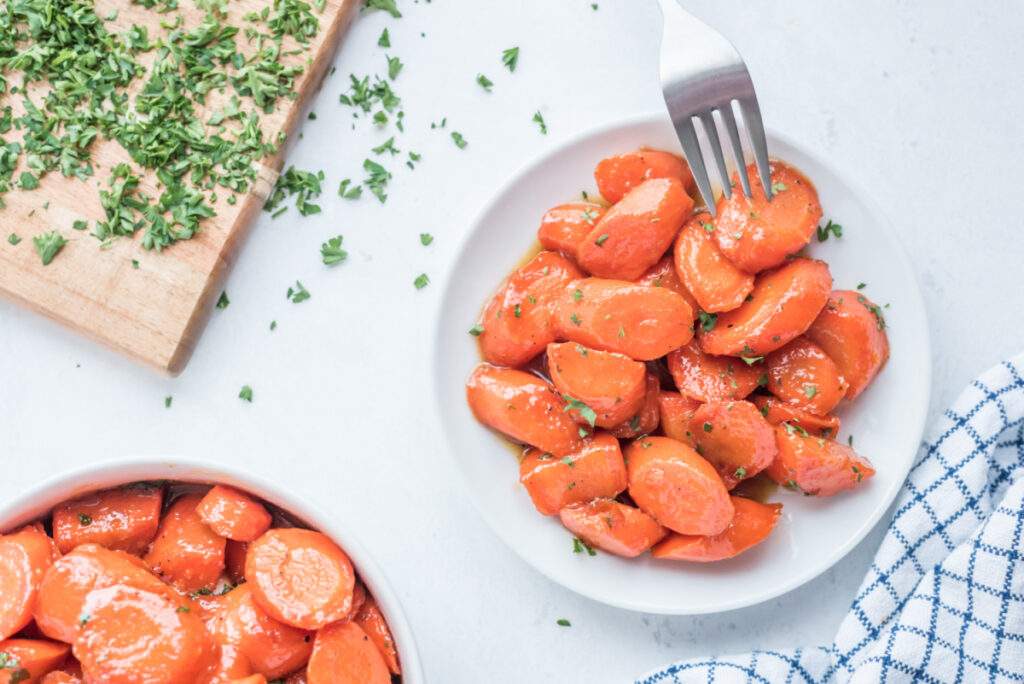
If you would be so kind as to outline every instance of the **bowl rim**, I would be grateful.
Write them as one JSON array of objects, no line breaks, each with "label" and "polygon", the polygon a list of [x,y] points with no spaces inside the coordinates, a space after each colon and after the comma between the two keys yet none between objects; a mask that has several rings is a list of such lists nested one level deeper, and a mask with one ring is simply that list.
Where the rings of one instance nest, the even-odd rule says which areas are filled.
[{"label": "bowl rim", "polygon": [[413,633],[401,604],[385,573],[346,524],[336,521],[321,508],[305,500],[288,488],[237,466],[217,461],[186,456],[139,455],[108,459],[62,471],[46,478],[12,499],[0,503],[0,532],[40,519],[58,503],[88,492],[144,480],[163,480],[202,484],[229,484],[256,495],[330,537],[345,551],[383,613],[394,638],[402,669],[402,681],[411,684],[421,684],[426,681]]},{"label": "bowl rim", "polygon": [[[797,573],[767,593],[754,597],[723,602],[714,608],[687,608],[669,607],[599,595],[595,592],[567,584],[533,562],[519,546],[512,543],[501,521],[484,507],[472,493],[472,483],[456,459],[453,438],[445,427],[442,387],[444,382],[441,349],[447,330],[444,316],[438,316],[434,327],[430,360],[433,386],[435,418],[442,427],[444,443],[448,448],[448,457],[459,474],[465,494],[498,538],[529,566],[554,583],[597,602],[632,611],[668,615],[703,615],[723,613],[761,604],[788,593],[808,583],[836,565],[864,539],[893,505],[916,459],[916,455],[906,461],[906,466],[884,495],[885,505],[877,507],[827,559],[812,571]],[[927,314],[917,274],[890,218],[871,194],[840,167],[826,161],[793,138],[767,126],[766,137],[798,151],[814,164],[828,171],[847,188],[878,222],[879,229],[889,234],[894,246],[892,253],[900,266],[909,276],[912,286],[907,294],[913,309],[919,311],[923,322],[924,337],[916,342],[918,353],[927,359],[920,382],[925,401],[909,410],[911,426],[919,444],[923,436],[932,392],[932,358],[930,334],[927,324]],[[489,199],[474,215],[469,227],[461,236],[445,274],[438,312],[450,298],[456,297],[454,271],[463,261],[466,253],[486,218],[524,176],[541,169],[555,157],[585,142],[629,128],[653,125],[666,120],[667,112],[649,111],[589,128],[569,137],[518,167],[494,190]]]}]

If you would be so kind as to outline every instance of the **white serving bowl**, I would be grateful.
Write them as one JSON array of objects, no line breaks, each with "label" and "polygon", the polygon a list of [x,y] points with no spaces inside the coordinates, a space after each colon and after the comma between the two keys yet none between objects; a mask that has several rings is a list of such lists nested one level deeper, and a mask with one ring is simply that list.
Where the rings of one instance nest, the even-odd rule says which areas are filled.
[{"label": "white serving bowl", "polygon": [[46,518],[58,503],[89,492],[139,481],[165,480],[189,483],[230,485],[259,497],[304,524],[327,535],[339,545],[350,558],[359,576],[377,602],[389,626],[397,648],[402,669],[402,681],[406,684],[422,684],[425,680],[412,632],[396,596],[384,574],[349,528],[308,503],[299,496],[265,480],[247,473],[236,467],[176,457],[170,458],[147,457],[104,462],[64,473],[51,478],[0,506],[0,532],[7,532],[29,522]]},{"label": "white serving bowl", "polygon": [[895,237],[896,231],[870,197],[820,159],[779,135],[768,136],[771,155],[799,167],[817,187],[825,215],[844,226],[843,238],[811,243],[809,254],[829,262],[836,289],[854,289],[860,281],[868,284],[864,294],[880,305],[887,304],[891,358],[877,379],[853,405],[840,407],[843,440],[854,434],[856,449],[872,461],[878,474],[859,489],[828,498],[805,497],[781,490],[769,499],[785,503],[782,517],[772,536],[759,546],[731,560],[706,564],[654,560],[649,556],[625,560],[602,552],[594,557],[572,553],[571,535],[556,520],[539,515],[519,482],[516,457],[505,441],[475,420],[466,403],[464,382],[480,358],[474,338],[467,334],[489,296],[533,244],[541,215],[550,207],[577,197],[582,189],[593,189],[592,171],[600,159],[645,145],[678,152],[679,145],[668,118],[651,116],[585,132],[513,175],[468,231],[447,281],[434,346],[435,400],[452,455],[465,480],[469,496],[497,534],[524,559],[549,578],[581,594],[610,605],[651,613],[690,614],[719,612],[762,602],[798,587],[834,565],[870,531],[894,500],[913,462],[923,430],[930,392],[930,351],[924,307],[913,272]]}]

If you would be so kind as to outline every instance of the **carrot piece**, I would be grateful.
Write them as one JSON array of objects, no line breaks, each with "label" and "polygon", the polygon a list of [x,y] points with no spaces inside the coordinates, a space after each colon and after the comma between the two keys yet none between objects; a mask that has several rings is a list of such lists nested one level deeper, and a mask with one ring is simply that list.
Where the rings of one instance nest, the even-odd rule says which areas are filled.
[{"label": "carrot piece", "polygon": [[774,528],[781,514],[782,504],[764,504],[746,498],[734,496],[730,498],[735,510],[735,515],[726,530],[716,535],[706,536],[672,534],[652,549],[652,556],[656,558],[700,562],[710,562],[732,558],[765,540]]},{"label": "carrot piece", "polygon": [[773,481],[788,488],[798,490],[808,495],[830,496],[844,490],[853,488],[874,475],[875,470],[868,460],[856,454],[852,448],[830,439],[810,436],[804,429],[785,423],[775,426],[778,456],[766,472]]},{"label": "carrot piece", "polygon": [[354,622],[360,626],[376,646],[392,674],[401,675],[401,671],[396,647],[388,625],[373,596],[369,596],[354,618]]},{"label": "carrot piece", "polygon": [[753,357],[766,354],[780,348],[807,330],[826,304],[832,280],[828,267],[824,262],[802,258],[794,258],[777,269],[760,274],[756,279],[750,299],[738,308],[718,315],[713,328],[704,332],[700,337],[701,349],[710,354]]},{"label": "carrot piece", "polygon": [[348,616],[352,606],[355,576],[351,562],[343,550],[325,535],[317,531],[295,528],[272,529],[250,544],[245,565],[246,581],[253,585],[253,598],[272,618],[301,629],[315,629]]},{"label": "carrot piece", "polygon": [[594,175],[600,195],[610,203],[619,202],[631,189],[652,178],[674,178],[679,180],[686,189],[694,187],[693,177],[686,162],[678,155],[648,148],[641,148],[636,151],[606,158],[600,161],[595,169]]},{"label": "carrot piece", "polygon": [[239,678],[230,680],[230,684],[267,684],[267,678],[260,674],[255,674],[243,678]]},{"label": "carrot piece", "polygon": [[757,388],[763,378],[760,371],[737,358],[711,355],[702,351],[697,341],[693,340],[688,344],[670,353],[667,357],[667,365],[675,383],[682,396],[700,402],[734,399],[743,399]]},{"label": "carrot piece", "polygon": [[682,229],[676,238],[674,246],[674,264],[679,277],[704,312],[725,312],[739,307],[750,293],[754,285],[754,276],[742,271],[723,255],[714,238],[715,228],[711,214],[701,213],[694,216]]},{"label": "carrot piece", "polygon": [[665,436],[693,447],[693,437],[690,431],[690,420],[694,412],[702,403],[684,396],[677,392],[665,391],[659,391],[658,402],[661,429]]},{"label": "carrot piece", "polygon": [[81,678],[71,673],[63,671],[52,671],[43,676],[39,684],[81,684],[82,682]]},{"label": "carrot piece", "polygon": [[124,585],[115,585],[94,590],[88,594],[84,608],[83,624],[73,647],[74,654],[81,663],[86,681],[110,684],[128,684],[138,682],[165,682],[169,684],[192,684],[215,663],[215,648],[200,619],[188,610],[188,606],[173,602],[163,595]]},{"label": "carrot piece", "polygon": [[353,592],[353,597],[349,613],[346,617],[346,619],[354,619],[357,614],[364,604],[367,599],[367,593],[365,587],[361,581],[357,578],[354,585]]},{"label": "carrot piece", "polygon": [[8,639],[29,624],[44,575],[53,563],[53,543],[39,525],[28,525],[11,534],[0,536],[0,640]]},{"label": "carrot piece", "polygon": [[645,437],[631,443],[625,450],[630,496],[642,510],[652,516],[662,525],[680,534],[718,534],[727,527],[733,515],[733,507],[724,484],[714,468],[695,451],[681,442],[664,437]]},{"label": "carrot piece", "polygon": [[553,515],[566,505],[599,497],[614,497],[627,488],[626,470],[618,440],[607,433],[599,432],[592,437],[585,440],[581,449],[561,458],[533,449],[528,450],[520,463],[520,481],[526,489],[537,510],[543,515]]},{"label": "carrot piece", "polygon": [[220,642],[233,646],[249,661],[252,670],[271,679],[282,677],[305,665],[312,650],[312,632],[290,626],[273,618],[256,603],[254,596],[253,587],[247,583],[238,586],[225,595],[225,601],[222,608],[210,621],[209,628]]},{"label": "carrot piece", "polygon": [[631,558],[642,554],[663,538],[667,532],[654,518],[637,508],[609,499],[595,499],[589,502],[574,504],[563,508],[559,514],[562,524],[577,537],[589,545],[615,555]]},{"label": "carrot piece", "polygon": [[827,437],[833,437],[838,434],[840,427],[840,419],[835,415],[818,416],[784,403],[776,398],[765,395],[755,395],[752,400],[770,425],[777,425],[784,422],[801,427],[816,436]]},{"label": "carrot piece", "polygon": [[244,578],[244,570],[245,558],[247,553],[248,543],[228,540],[225,547],[225,569],[229,578],[233,584],[239,584]]},{"label": "carrot piece", "polygon": [[577,248],[578,262],[583,269],[595,276],[625,280],[637,280],[649,268],[657,262],[671,245],[680,227],[693,208],[693,202],[680,181],[674,178],[660,178],[645,181],[632,189],[606,213]]},{"label": "carrot piece", "polygon": [[233,488],[222,485],[216,485],[206,493],[195,510],[200,518],[218,535],[237,541],[246,542],[254,540],[270,528],[271,516],[265,507],[251,497]]},{"label": "carrot piece", "polygon": [[878,373],[889,357],[889,346],[881,309],[858,292],[837,290],[832,293],[823,309],[807,331],[806,336],[821,348],[834,362],[849,385],[845,395],[847,399],[854,400],[863,391]]},{"label": "carrot piece", "polygon": [[61,666],[67,658],[70,649],[67,644],[50,641],[17,638],[0,641],[0,684],[13,684],[17,682],[34,682]]},{"label": "carrot piece", "polygon": [[652,433],[658,428],[660,417],[658,402],[658,397],[660,393],[660,381],[656,375],[648,373],[646,378],[644,402],[637,413],[627,420],[609,429],[610,433],[618,439],[633,439],[642,435]]},{"label": "carrot piece", "polygon": [[477,420],[513,439],[561,457],[579,449],[582,444],[577,424],[567,412],[568,405],[549,383],[527,372],[500,368],[484,363],[477,366],[467,382],[467,400]]},{"label": "carrot piece", "polygon": [[559,392],[587,405],[597,416],[581,416],[578,410],[570,411],[577,422],[595,424],[599,427],[612,427],[628,419],[638,411],[644,402],[646,370],[644,364],[618,353],[594,350],[575,343],[552,343],[547,346],[547,360],[550,379]]},{"label": "carrot piece", "polygon": [[311,684],[337,684],[341,682],[350,682],[364,684],[391,684],[391,676],[387,664],[377,647],[360,625],[349,621],[328,625],[317,632],[307,670],[307,681]]},{"label": "carrot piece", "polygon": [[573,202],[559,205],[547,211],[542,218],[537,235],[539,241],[545,249],[560,253],[574,260],[578,259],[577,250],[579,246],[606,212],[606,208],[599,204],[588,202]]},{"label": "carrot piece", "polygon": [[555,303],[554,316],[555,324],[561,337],[591,348],[620,353],[639,361],[654,360],[687,343],[693,336],[692,325],[693,313],[683,297],[665,288],[653,288],[623,281],[587,278],[569,284]]},{"label": "carrot piece", "polygon": [[156,534],[163,502],[163,489],[157,486],[135,485],[91,493],[60,504],[53,509],[52,524],[55,541],[62,554],[66,554],[79,545],[85,543],[97,543],[107,548],[142,555]]},{"label": "carrot piece", "polygon": [[640,278],[634,281],[638,284],[653,287],[663,287],[676,293],[683,297],[695,316],[700,307],[693,295],[678,276],[672,256],[666,255],[647,270]]},{"label": "carrot piece", "polygon": [[68,643],[73,643],[78,635],[86,598],[93,590],[115,585],[133,586],[154,593],[163,593],[170,601],[174,596],[173,591],[151,572],[142,560],[126,552],[110,550],[96,544],[83,544],[53,563],[42,578],[34,611],[35,623],[45,636]]},{"label": "carrot piece", "polygon": [[734,488],[740,481],[754,476],[769,466],[776,456],[778,451],[772,426],[766,421],[756,406],[748,401],[717,401],[703,404],[694,413],[690,422],[690,428],[697,451],[715,467],[728,489]]},{"label": "carrot piece", "polygon": [[737,267],[749,273],[755,273],[781,264],[787,256],[800,250],[809,243],[822,216],[822,211],[814,185],[797,170],[779,161],[773,161],[769,166],[774,196],[771,202],[767,200],[755,165],[748,166],[747,171],[751,181],[752,199],[746,197],[743,192],[734,191],[731,198],[721,197],[718,203],[716,228],[714,235],[720,249]]},{"label": "carrot piece", "polygon": [[223,609],[223,602],[221,608],[206,621],[207,630],[211,635],[217,645],[217,658],[209,671],[200,680],[201,684],[225,684],[253,674],[254,670],[248,657],[243,654],[237,645],[228,643],[213,629],[213,621],[220,616]]},{"label": "carrot piece", "polygon": [[764,360],[768,377],[767,389],[783,401],[800,409],[816,415],[827,415],[842,399],[848,387],[836,364],[820,347],[805,337],[798,337],[784,347],[773,352]]},{"label": "carrot piece", "polygon": [[554,252],[543,251],[510,275],[494,294],[482,313],[482,331],[478,338],[481,351],[485,360],[496,365],[513,367],[522,365],[544,350],[545,346],[556,339],[551,317],[553,300],[560,295],[564,285],[582,276],[578,268],[566,258]]},{"label": "carrot piece", "polygon": [[214,587],[225,567],[225,539],[214,532],[204,523],[196,510],[203,496],[196,494],[189,494],[180,497],[171,504],[160,524],[157,535],[145,557],[146,561],[156,574],[185,592]]}]

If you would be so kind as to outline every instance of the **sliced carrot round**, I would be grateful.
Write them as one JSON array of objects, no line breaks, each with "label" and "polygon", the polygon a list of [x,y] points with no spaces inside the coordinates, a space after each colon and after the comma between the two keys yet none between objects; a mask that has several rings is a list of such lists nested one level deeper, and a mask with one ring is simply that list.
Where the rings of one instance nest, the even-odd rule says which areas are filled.
[{"label": "sliced carrot round", "polygon": [[347,617],[351,609],[355,578],[353,567],[348,557],[335,543],[322,533],[310,530],[294,528],[271,529],[249,545],[245,568],[246,579],[252,586],[254,599],[271,617],[300,629],[317,629],[327,624]]},{"label": "sliced carrot round", "polygon": [[703,404],[694,413],[690,422],[690,430],[698,452],[715,467],[729,490],[741,481],[754,476],[769,466],[777,455],[774,431],[755,405],[747,401],[716,401]]},{"label": "sliced carrot round", "polygon": [[561,457],[578,450],[582,443],[577,424],[566,410],[572,408],[550,384],[534,375],[523,371],[500,368],[485,363],[477,366],[467,382],[467,400],[477,420],[515,440]]},{"label": "sliced carrot round", "polygon": [[731,558],[760,543],[770,535],[781,514],[782,504],[763,504],[746,498],[733,496],[731,500],[735,511],[734,517],[725,531],[716,535],[704,536],[672,534],[652,549],[652,556],[656,558],[700,562],[711,562]]},{"label": "sliced carrot round", "polygon": [[601,218],[591,232],[578,246],[578,262],[584,270],[597,277],[626,280],[635,280],[659,260],[669,247],[694,204],[677,178],[648,179],[632,189]]},{"label": "sliced carrot round", "polygon": [[585,441],[581,449],[569,455],[561,457],[531,449],[526,452],[520,464],[520,480],[529,494],[537,510],[543,515],[554,515],[566,505],[599,497],[614,497],[627,488],[626,470],[618,440],[606,432],[599,432]]},{"label": "sliced carrot round", "polygon": [[692,175],[684,159],[678,155],[648,148],[641,148],[636,151],[606,158],[600,161],[595,169],[594,175],[598,189],[602,197],[613,204],[621,200],[631,189],[652,178],[676,178],[689,190],[694,184]]},{"label": "sliced carrot round", "polygon": [[53,562],[53,543],[39,525],[29,525],[11,534],[0,536],[0,640],[7,639],[17,633],[31,621],[40,585],[46,572]]},{"label": "sliced carrot round", "polygon": [[832,280],[828,267],[824,262],[802,258],[794,258],[778,268],[759,275],[749,299],[737,309],[720,314],[712,328],[703,332],[699,338],[702,350],[710,354],[737,356],[763,355],[780,348],[807,330],[826,304]]},{"label": "sliced carrot round", "polygon": [[782,400],[798,408],[816,415],[827,415],[842,399],[848,388],[847,383],[834,362],[821,348],[802,335],[780,349],[773,352],[765,359],[765,366],[768,377],[767,389]]},{"label": "sliced carrot round", "polygon": [[198,504],[196,511],[201,519],[218,535],[237,541],[246,542],[254,540],[271,526],[271,515],[263,505],[248,495],[228,486],[216,485],[210,489]]},{"label": "sliced carrot round", "polygon": [[224,569],[225,538],[218,535],[204,523],[197,511],[197,507],[202,499],[201,494],[186,494],[174,500],[161,521],[157,535],[144,559],[156,574],[183,591],[190,592],[205,588],[213,588]]},{"label": "sliced carrot round", "polygon": [[823,350],[835,363],[848,384],[845,398],[853,400],[863,391],[878,373],[889,357],[889,345],[885,329],[885,322],[880,308],[857,291],[833,291],[825,306],[807,331],[806,336]]},{"label": "sliced carrot round", "polygon": [[640,508],[666,527],[682,534],[718,534],[727,527],[733,515],[733,507],[724,484],[714,468],[695,451],[681,442],[664,437],[643,437],[630,444],[625,450],[630,495]]},{"label": "sliced carrot round", "polygon": [[678,294],[684,298],[694,314],[701,308],[693,295],[682,282],[677,273],[672,257],[667,254],[647,270],[640,278],[634,281],[638,284],[653,287],[662,287]]},{"label": "sliced carrot round", "polygon": [[702,403],[684,396],[678,392],[668,391],[659,391],[658,402],[661,429],[665,436],[693,447],[692,435],[690,431],[690,420],[694,412]]},{"label": "sliced carrot round", "polygon": [[790,255],[798,251],[809,243],[822,217],[822,211],[814,185],[797,170],[779,161],[770,163],[773,199],[767,200],[755,165],[748,166],[747,172],[750,179],[753,198],[747,198],[742,191],[733,191],[731,198],[722,197],[718,202],[716,228],[714,235],[720,249],[731,262],[748,273],[754,273],[780,265]]},{"label": "sliced carrot round", "polygon": [[658,428],[660,417],[658,398],[660,391],[660,381],[654,374],[648,373],[645,385],[645,398],[638,412],[628,419],[617,425],[609,428],[609,432],[618,439],[632,439],[639,436],[652,433]]},{"label": "sliced carrot round", "polygon": [[539,241],[545,249],[560,253],[574,260],[578,258],[577,250],[579,246],[606,212],[606,208],[599,204],[588,202],[573,202],[559,205],[547,211],[542,218],[537,235]]},{"label": "sliced carrot round", "polygon": [[623,557],[637,557],[664,537],[667,531],[652,517],[639,509],[610,499],[596,499],[588,502],[570,505],[560,511],[560,520],[569,531],[592,547]]},{"label": "sliced carrot round", "polygon": [[831,439],[811,436],[803,429],[786,423],[775,426],[778,456],[766,472],[773,481],[788,488],[800,491],[808,495],[828,496],[856,487],[874,475],[875,470],[868,460],[858,455],[852,448]]},{"label": "sliced carrot round", "polygon": [[674,248],[674,264],[679,277],[698,303],[700,310],[711,313],[728,311],[739,307],[754,287],[754,276],[739,269],[721,253],[713,236],[715,229],[712,217],[707,213],[700,213],[691,218],[676,237]]},{"label": "sliced carrot round", "polygon": [[68,656],[70,648],[67,644],[42,640],[17,638],[0,641],[0,659],[5,665],[0,668],[0,684],[23,682],[34,682],[61,666]]},{"label": "sliced carrot round", "polygon": [[395,675],[402,675],[396,646],[386,621],[376,602],[372,597],[368,596],[366,601],[356,615],[353,621],[363,629],[373,642],[383,657],[391,673]]},{"label": "sliced carrot round", "polygon": [[340,682],[358,682],[362,684],[391,684],[391,675],[386,662],[374,643],[360,625],[349,621],[336,623],[320,629],[317,633],[307,670],[307,679],[310,684],[336,684]]},{"label": "sliced carrot round", "polygon": [[702,351],[697,341],[694,340],[667,355],[667,365],[679,392],[685,397],[700,402],[730,399],[743,399],[757,388],[763,379],[761,370],[750,365],[737,357],[713,356]]},{"label": "sliced carrot round", "polygon": [[818,416],[802,410],[794,406],[787,404],[776,398],[765,395],[756,395],[751,399],[758,408],[770,425],[777,425],[784,422],[803,428],[814,436],[827,437],[834,437],[838,434],[841,424],[840,419],[835,415]]},{"label": "sliced carrot round", "polygon": [[549,374],[552,382],[559,392],[585,404],[597,415],[583,417],[578,409],[571,412],[577,421],[595,424],[599,427],[612,427],[630,418],[641,408],[645,397],[646,371],[644,364],[621,354],[591,349],[576,343],[552,343],[547,346],[547,358]]},{"label": "sliced carrot round", "polygon": [[57,505],[52,512],[52,525],[55,542],[62,553],[67,553],[82,543],[97,543],[114,550],[121,550],[138,555],[144,553],[156,534],[159,523],[163,500],[163,489],[158,486],[141,484],[96,492]]}]

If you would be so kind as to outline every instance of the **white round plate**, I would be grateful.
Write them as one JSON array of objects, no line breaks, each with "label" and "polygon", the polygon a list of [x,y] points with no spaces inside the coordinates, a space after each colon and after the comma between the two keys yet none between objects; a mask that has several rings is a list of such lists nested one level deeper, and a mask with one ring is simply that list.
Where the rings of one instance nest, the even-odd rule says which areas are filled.
[{"label": "white round plate", "polygon": [[593,189],[592,171],[600,159],[645,145],[668,150],[680,149],[668,118],[648,117],[582,134],[512,177],[471,227],[448,278],[434,348],[436,401],[452,454],[465,479],[470,497],[495,531],[517,553],[547,577],[580,594],[614,606],[651,613],[694,614],[718,612],[756,604],[796,588],[834,565],[868,533],[893,501],[913,461],[922,435],[930,391],[929,339],[923,304],[911,267],[895,237],[895,231],[869,197],[819,159],[786,139],[771,135],[769,152],[801,169],[817,187],[825,215],[843,226],[843,238],[811,243],[809,254],[829,262],[836,289],[853,289],[863,281],[866,295],[885,308],[892,355],[886,367],[855,404],[838,409],[843,423],[840,439],[853,435],[855,448],[877,467],[877,475],[859,489],[828,498],[807,497],[780,489],[769,500],[785,503],[781,520],[768,540],[734,559],[706,564],[653,560],[649,555],[629,560],[598,552],[597,556],[573,553],[572,536],[555,518],[538,515],[518,478],[517,458],[506,442],[475,420],[465,401],[464,382],[480,358],[474,338],[468,334],[486,300],[532,245],[541,215],[551,206],[577,198],[582,189]]}]

